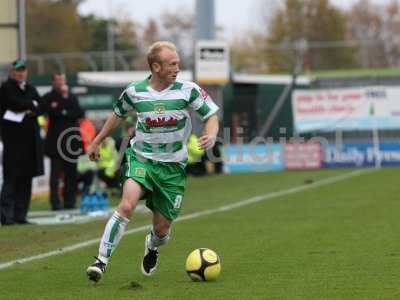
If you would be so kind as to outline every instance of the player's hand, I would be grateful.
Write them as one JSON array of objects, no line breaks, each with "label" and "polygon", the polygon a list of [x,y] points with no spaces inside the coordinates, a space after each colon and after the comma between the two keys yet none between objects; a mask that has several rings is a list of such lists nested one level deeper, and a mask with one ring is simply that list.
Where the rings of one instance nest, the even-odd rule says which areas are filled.
[{"label": "player's hand", "polygon": [[96,143],[91,143],[88,149],[87,155],[91,161],[98,161],[100,157],[99,152],[99,145]]},{"label": "player's hand", "polygon": [[211,149],[214,145],[216,141],[216,136],[210,135],[204,135],[199,138],[199,147],[204,150],[206,150]]}]

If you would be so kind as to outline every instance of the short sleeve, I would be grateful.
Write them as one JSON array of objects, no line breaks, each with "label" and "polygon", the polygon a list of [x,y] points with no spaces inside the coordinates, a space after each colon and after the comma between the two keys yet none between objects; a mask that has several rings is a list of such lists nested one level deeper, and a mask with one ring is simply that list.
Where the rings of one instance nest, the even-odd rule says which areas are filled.
[{"label": "short sleeve", "polygon": [[122,93],[118,99],[113,101],[113,110],[116,115],[122,118],[122,117],[126,117],[129,112],[135,110],[133,99],[134,91],[130,88],[126,88]]},{"label": "short sleeve", "polygon": [[190,107],[198,114],[203,121],[207,119],[211,116],[215,114],[218,110],[219,109],[212,99],[205,90],[196,85],[192,88],[190,95],[189,102]]}]

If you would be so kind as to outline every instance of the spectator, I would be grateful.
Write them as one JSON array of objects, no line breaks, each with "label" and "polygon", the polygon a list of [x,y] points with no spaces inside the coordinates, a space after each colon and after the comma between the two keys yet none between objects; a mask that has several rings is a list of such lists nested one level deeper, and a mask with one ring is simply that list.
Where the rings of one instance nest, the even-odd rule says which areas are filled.
[{"label": "spectator", "polygon": [[98,167],[98,177],[106,184],[107,188],[119,188],[118,163],[118,152],[117,152],[114,139],[110,137],[107,137],[100,146],[99,153],[100,151],[100,158],[97,165]]},{"label": "spectator", "polygon": [[[77,169],[78,173],[77,177],[78,191],[83,195],[89,193],[95,176],[95,174],[97,171],[97,166],[95,162],[91,161],[87,155],[83,155],[79,157],[77,165]],[[83,187],[79,188],[79,186],[81,183]]]},{"label": "spectator", "polygon": [[11,69],[8,80],[0,86],[1,120],[3,148],[3,182],[0,200],[1,225],[24,224],[29,223],[26,218],[30,203],[31,196],[32,178],[43,174],[43,144],[40,135],[40,130],[37,119],[41,100],[36,88],[27,82],[28,71],[24,60],[18,59],[12,63]]},{"label": "spectator", "polygon": [[[79,124],[79,120],[84,114],[75,95],[70,93],[64,74],[54,74],[52,78],[53,89],[43,97],[45,108],[49,118],[48,130],[45,145],[45,154],[51,159],[50,184],[50,202],[52,210],[67,209],[75,209],[77,188],[77,161],[79,156],[83,154],[82,140],[80,136]],[[63,195],[64,201],[62,208],[59,192],[59,183],[61,175],[63,175],[64,185]]]},{"label": "spectator", "polygon": [[89,146],[91,142],[92,142],[96,135],[96,130],[94,125],[92,121],[83,114],[83,116],[80,121],[79,124],[80,129],[81,133],[81,140],[82,138],[84,152],[86,153]]}]

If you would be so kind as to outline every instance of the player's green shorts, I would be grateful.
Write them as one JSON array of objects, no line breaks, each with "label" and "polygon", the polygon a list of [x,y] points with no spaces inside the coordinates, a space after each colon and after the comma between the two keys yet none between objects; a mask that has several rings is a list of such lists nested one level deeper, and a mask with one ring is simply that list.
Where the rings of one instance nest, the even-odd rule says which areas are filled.
[{"label": "player's green shorts", "polygon": [[186,185],[186,174],[183,166],[178,163],[171,163],[159,162],[147,159],[147,160],[138,158],[132,148],[128,148],[125,152],[125,156],[126,160],[124,170],[123,182],[130,178],[141,184],[146,190],[144,198],[146,201],[146,205],[149,209],[158,211],[169,220],[173,220],[176,219],[180,211],[182,200]]}]

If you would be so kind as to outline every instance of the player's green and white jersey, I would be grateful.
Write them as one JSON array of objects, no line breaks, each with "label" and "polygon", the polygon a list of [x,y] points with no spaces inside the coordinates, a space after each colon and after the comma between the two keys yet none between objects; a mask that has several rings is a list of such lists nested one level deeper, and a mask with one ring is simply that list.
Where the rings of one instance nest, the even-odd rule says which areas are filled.
[{"label": "player's green and white jersey", "polygon": [[118,100],[113,103],[114,113],[120,117],[124,117],[131,111],[137,111],[137,120],[135,137],[130,142],[131,146],[137,154],[146,158],[158,161],[167,162],[179,162],[185,164],[187,160],[187,149],[186,144],[192,128],[191,121],[188,109],[192,108],[204,121],[217,112],[218,108],[209,95],[195,83],[187,81],[178,80],[168,88],[159,92],[150,87],[149,78],[140,82],[130,84],[123,92]]}]

